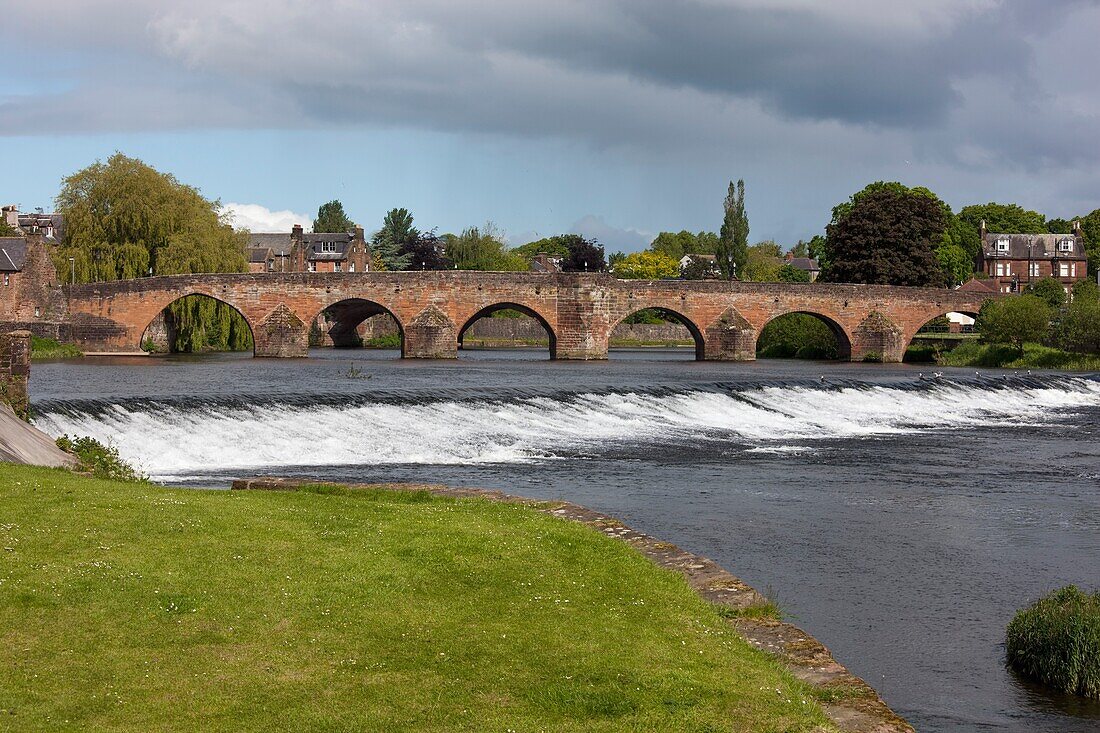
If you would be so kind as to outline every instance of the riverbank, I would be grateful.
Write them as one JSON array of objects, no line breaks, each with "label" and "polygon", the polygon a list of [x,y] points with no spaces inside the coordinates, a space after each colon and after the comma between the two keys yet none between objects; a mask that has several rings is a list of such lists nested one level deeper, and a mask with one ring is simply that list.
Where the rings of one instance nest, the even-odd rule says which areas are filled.
[{"label": "riverbank", "polygon": [[1068,352],[1038,344],[1026,343],[1022,353],[1010,345],[982,343],[975,341],[968,341],[949,349],[940,349],[923,345],[911,347],[906,355],[906,361],[917,363],[935,363],[942,366],[986,368],[1029,369],[1046,369],[1083,372],[1100,371],[1100,355]]},{"label": "riverbank", "polygon": [[522,729],[590,730],[653,729],[815,730],[830,725],[811,686],[796,679],[774,658],[750,647],[715,607],[692,592],[681,577],[658,569],[631,548],[585,527],[516,505],[393,491],[204,492],[95,480],[62,471],[3,465],[5,519],[0,528],[7,561],[0,589],[0,665],[15,672],[0,680],[0,705],[6,719],[22,729],[90,728],[118,730],[324,728],[447,730]]}]

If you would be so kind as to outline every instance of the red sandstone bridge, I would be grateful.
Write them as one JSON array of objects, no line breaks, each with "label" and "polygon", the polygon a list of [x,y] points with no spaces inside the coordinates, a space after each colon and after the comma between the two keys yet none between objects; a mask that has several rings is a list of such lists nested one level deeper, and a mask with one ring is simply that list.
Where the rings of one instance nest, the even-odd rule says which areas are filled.
[{"label": "red sandstone bridge", "polygon": [[256,357],[298,357],[307,355],[309,326],[320,313],[328,311],[334,344],[351,343],[359,323],[374,315],[390,313],[401,329],[403,358],[455,358],[465,330],[479,319],[499,310],[514,309],[537,319],[548,332],[552,359],[604,359],[612,329],[625,318],[643,309],[659,309],[687,327],[695,341],[698,360],[753,360],[759,334],[770,320],[789,313],[809,313],[826,322],[837,336],[842,358],[899,362],[913,336],[926,322],[952,311],[975,315],[988,295],[941,289],[862,285],[753,283],[714,281],[623,281],[604,274],[553,274],[440,271],[432,272],[207,274],[157,277],[73,286],[68,297],[72,337],[88,352],[138,351],[146,328],[162,310],[181,297],[204,294],[239,310],[253,332]]}]

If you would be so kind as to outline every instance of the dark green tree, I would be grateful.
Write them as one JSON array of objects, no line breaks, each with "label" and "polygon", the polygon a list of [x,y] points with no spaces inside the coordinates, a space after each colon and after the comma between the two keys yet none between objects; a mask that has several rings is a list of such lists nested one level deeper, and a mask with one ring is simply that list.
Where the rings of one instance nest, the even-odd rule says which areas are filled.
[{"label": "dark green tree", "polygon": [[724,279],[731,280],[744,269],[747,259],[749,225],[745,207],[745,188],[743,179],[739,179],[736,184],[730,182],[724,204],[724,218],[720,233],[718,246],[715,253],[718,267]]},{"label": "dark green tree", "polygon": [[21,236],[20,232],[14,227],[9,224],[4,218],[0,218],[0,237],[14,237]]},{"label": "dark green tree", "polygon": [[1085,246],[1088,257],[1088,265],[1090,273],[1095,274],[1100,271],[1100,209],[1096,209],[1087,215],[1078,218],[1085,240]]},{"label": "dark green tree", "polygon": [[1054,234],[1072,234],[1072,222],[1068,220],[1059,218],[1048,219],[1046,223],[1047,232]]},{"label": "dark green tree", "polygon": [[1100,290],[1093,281],[1081,280],[1074,286],[1074,298],[1062,313],[1058,321],[1055,338],[1059,347],[1066,350],[1084,353],[1100,354]]},{"label": "dark green tree", "polygon": [[993,343],[1012,344],[1021,355],[1025,343],[1040,342],[1047,337],[1054,311],[1045,301],[1033,295],[1021,295],[1021,296],[988,300],[981,308],[977,321],[977,327],[983,341]]},{"label": "dark green tree", "polygon": [[905,191],[882,188],[871,192],[865,192],[827,228],[827,242],[830,264],[822,275],[823,281],[922,286],[943,286],[944,274],[937,257],[937,247],[942,238],[945,220],[943,207],[937,199],[913,190]]},{"label": "dark green tree", "polygon": [[392,271],[408,269],[413,258],[407,250],[411,247],[416,246],[420,237],[420,232],[413,224],[413,217],[406,208],[393,208],[385,215],[382,227],[372,236],[372,252],[376,259],[380,260],[385,269]]},{"label": "dark green tree", "polygon": [[1052,277],[1047,277],[1033,283],[1028,289],[1029,293],[1039,298],[1048,304],[1051,308],[1058,309],[1062,308],[1066,302],[1066,293],[1062,284],[1057,280]]},{"label": "dark green tree", "polygon": [[355,223],[347,217],[342,204],[339,200],[333,200],[320,206],[316,218],[313,223],[313,232],[325,233],[352,232],[355,228]]},{"label": "dark green tree", "polygon": [[808,257],[809,253],[808,244],[802,240],[799,240],[795,246],[791,248],[790,253],[793,257],[800,258]]},{"label": "dark green tree", "polygon": [[822,271],[827,270],[831,261],[828,249],[827,240],[825,236],[821,235],[815,235],[807,244],[807,248],[808,256],[817,261],[819,267]]},{"label": "dark green tree", "polygon": [[604,248],[594,239],[589,239],[577,234],[570,234],[560,236],[569,253],[562,260],[561,267],[563,272],[604,272],[608,267],[605,259]]},{"label": "dark green tree", "polygon": [[434,231],[420,232],[415,239],[404,244],[399,255],[407,260],[406,270],[438,270],[453,269],[454,263],[446,255],[444,242],[439,238]]}]

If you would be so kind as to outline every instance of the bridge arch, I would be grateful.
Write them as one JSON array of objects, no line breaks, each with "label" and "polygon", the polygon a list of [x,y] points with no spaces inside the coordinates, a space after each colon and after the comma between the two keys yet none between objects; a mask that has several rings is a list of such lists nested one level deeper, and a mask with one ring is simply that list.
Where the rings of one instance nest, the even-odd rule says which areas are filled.
[{"label": "bridge arch", "polygon": [[927,338],[939,345],[925,350],[924,354],[919,353],[911,358],[918,360],[934,360],[934,354],[939,352],[944,347],[951,348],[945,345],[946,340],[964,339],[967,331],[976,335],[974,328],[967,329],[962,326],[956,331],[950,324],[935,324],[940,319],[946,319],[952,314],[957,314],[968,317],[976,322],[978,318],[978,310],[966,307],[951,309],[940,308],[935,311],[929,311],[917,317],[904,336],[904,350],[906,360],[910,360],[909,349],[917,344],[923,332],[926,332]]},{"label": "bridge arch", "polygon": [[549,344],[550,359],[557,359],[557,333],[548,320],[534,308],[517,302],[505,302],[496,303],[482,308],[469,317],[459,329],[457,337],[458,346],[461,350],[466,332],[478,321],[499,312],[507,310],[515,311],[534,319],[541,325],[546,332]]},{"label": "bridge arch", "polygon": [[649,305],[642,307],[636,307],[632,304],[632,309],[616,322],[612,324],[609,334],[609,340],[617,327],[621,325],[630,317],[645,311],[655,311],[686,328],[694,341],[695,353],[695,360],[705,360],[705,338],[701,328],[690,318],[678,310],[662,305]]},{"label": "bridge arch", "polygon": [[312,328],[316,326],[322,328],[336,348],[349,348],[360,347],[364,345],[360,327],[364,322],[377,316],[389,316],[396,325],[396,333],[399,340],[399,346],[403,356],[405,347],[405,326],[394,311],[376,300],[357,297],[346,297],[328,304],[320,310],[310,322]]},{"label": "bridge arch", "polygon": [[[162,305],[144,324],[138,342],[142,350],[173,352],[178,351],[187,352],[211,350],[249,351],[256,354],[256,337],[254,325],[243,311],[234,303],[203,290],[193,289],[173,297]],[[202,317],[208,327],[212,322],[219,332],[211,333],[209,327],[200,332],[190,329],[189,323],[207,303],[214,303],[218,309],[225,309],[220,313],[215,312],[216,321],[206,314]],[[187,340],[183,349],[178,349],[178,332],[181,328],[185,330]],[[201,335],[203,342],[189,340]],[[172,313],[172,307],[178,305],[176,312]]]},{"label": "bridge arch", "polygon": [[[761,326],[757,335],[756,348],[758,353],[762,347],[762,342],[772,337],[780,319],[792,316],[806,316],[811,317],[826,325],[836,341],[836,360],[850,360],[853,352],[853,336],[840,324],[839,319],[816,310],[791,309],[772,314]],[[774,330],[768,330],[770,325]]]}]

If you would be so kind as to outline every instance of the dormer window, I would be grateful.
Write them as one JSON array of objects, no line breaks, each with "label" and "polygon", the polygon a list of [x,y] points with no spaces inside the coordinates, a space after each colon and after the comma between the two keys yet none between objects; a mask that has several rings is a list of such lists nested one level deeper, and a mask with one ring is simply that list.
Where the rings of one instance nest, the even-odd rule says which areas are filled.
[{"label": "dormer window", "polygon": [[1074,248],[1073,240],[1066,238],[1060,241],[1058,246],[1058,250],[1062,252],[1072,252]]},{"label": "dormer window", "polygon": [[319,244],[318,251],[322,253],[334,253],[337,251],[335,242],[328,241],[324,241]]},{"label": "dormer window", "polygon": [[1010,240],[1006,237],[1002,237],[997,240],[996,244],[996,248],[998,252],[1008,252]]}]

